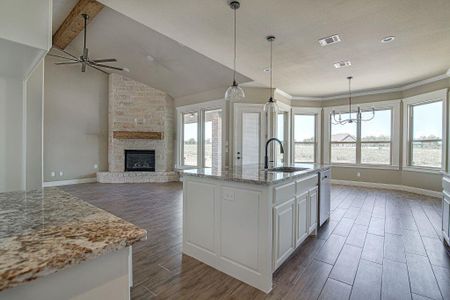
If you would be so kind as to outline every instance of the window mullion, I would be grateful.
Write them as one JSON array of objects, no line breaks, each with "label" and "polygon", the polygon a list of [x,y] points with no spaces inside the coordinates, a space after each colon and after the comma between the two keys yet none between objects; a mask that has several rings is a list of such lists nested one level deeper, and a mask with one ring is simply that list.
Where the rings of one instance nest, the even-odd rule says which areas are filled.
[{"label": "window mullion", "polygon": [[361,164],[361,121],[359,122],[357,122],[357,130],[356,147],[356,164]]}]

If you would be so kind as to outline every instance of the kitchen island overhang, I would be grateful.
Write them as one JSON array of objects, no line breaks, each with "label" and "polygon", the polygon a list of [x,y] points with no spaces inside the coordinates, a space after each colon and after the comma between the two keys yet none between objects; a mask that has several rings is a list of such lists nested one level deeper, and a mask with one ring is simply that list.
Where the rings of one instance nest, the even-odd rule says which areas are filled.
[{"label": "kitchen island overhang", "polygon": [[56,188],[46,188],[27,192],[18,192],[0,193],[0,299],[31,299],[35,300],[46,299],[129,299],[132,280],[131,248],[134,243],[146,239],[146,231],[128,222]]},{"label": "kitchen island overhang", "polygon": [[295,250],[310,235],[315,235],[317,231],[318,190],[319,172],[329,169],[329,166],[314,164],[296,164],[295,166],[305,166],[306,170],[288,173],[265,171],[259,165],[245,166],[239,169],[225,170],[205,168],[186,170],[182,170],[183,180],[183,253],[193,257],[268,294],[272,288],[272,274]]}]

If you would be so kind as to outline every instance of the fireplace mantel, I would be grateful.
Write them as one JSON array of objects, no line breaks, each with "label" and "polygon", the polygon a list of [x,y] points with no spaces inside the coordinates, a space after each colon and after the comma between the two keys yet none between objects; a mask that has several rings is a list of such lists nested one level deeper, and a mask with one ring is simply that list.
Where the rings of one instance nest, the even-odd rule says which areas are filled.
[{"label": "fireplace mantel", "polygon": [[113,138],[118,139],[144,139],[157,140],[161,140],[165,137],[163,132],[154,132],[134,131],[113,131]]}]

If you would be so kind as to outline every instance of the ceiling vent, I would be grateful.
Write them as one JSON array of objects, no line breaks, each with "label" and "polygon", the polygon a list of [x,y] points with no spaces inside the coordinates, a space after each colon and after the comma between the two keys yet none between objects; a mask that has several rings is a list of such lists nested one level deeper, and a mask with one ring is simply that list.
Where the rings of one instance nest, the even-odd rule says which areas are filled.
[{"label": "ceiling vent", "polygon": [[319,42],[321,46],[325,46],[337,43],[341,41],[341,40],[338,34],[334,35],[320,39],[319,38]]},{"label": "ceiling vent", "polygon": [[340,68],[347,67],[351,66],[351,62],[349,61],[341,61],[336,63],[335,62],[334,67],[338,69]]}]

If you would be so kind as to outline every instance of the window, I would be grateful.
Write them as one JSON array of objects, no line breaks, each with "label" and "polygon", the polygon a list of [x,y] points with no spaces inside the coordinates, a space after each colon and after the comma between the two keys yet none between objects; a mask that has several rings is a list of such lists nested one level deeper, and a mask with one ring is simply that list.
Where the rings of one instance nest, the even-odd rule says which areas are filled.
[{"label": "window", "polygon": [[204,111],[204,136],[203,140],[204,148],[204,167],[218,167],[221,165],[222,155],[222,109]]},{"label": "window", "polygon": [[285,134],[286,134],[286,122],[288,119],[288,113],[286,112],[281,112],[277,114],[277,137],[283,144],[284,150],[284,154],[281,153],[281,148],[277,145],[275,146],[276,160],[278,165],[283,164],[283,159],[287,154],[287,146]]},{"label": "window", "polygon": [[[361,163],[364,164],[387,165],[391,165],[391,134],[392,114],[392,110],[376,110],[375,116],[372,120],[361,123]],[[372,116],[372,112],[362,112],[362,119],[368,119]]]},{"label": "window", "polygon": [[182,165],[187,166],[198,166],[198,113],[182,113],[183,125],[183,158]]},{"label": "window", "polygon": [[429,103],[413,105],[410,106],[410,166],[424,167],[429,168],[441,168],[442,164],[442,121],[443,101],[437,101]]},{"label": "window", "polygon": [[294,114],[294,162],[316,162],[316,114]]},{"label": "window", "polygon": [[[344,125],[337,124],[339,125],[331,124],[331,163],[356,163],[356,153],[357,131],[357,125],[354,121],[354,123],[348,123]],[[349,114],[341,114],[342,119],[346,119],[350,117]]]},{"label": "window", "polygon": [[177,108],[177,114],[178,132],[180,133],[177,138],[177,165],[179,168],[200,167],[218,167],[222,166],[223,156],[223,139],[224,135],[223,130],[223,105],[218,101],[211,101],[211,102],[181,107]]},{"label": "window", "polygon": [[[365,167],[396,169],[400,168],[400,108],[401,100],[391,100],[378,102],[361,104],[361,118],[368,121],[348,123],[343,125],[337,124],[333,124],[332,111],[341,112],[341,119],[347,119],[350,117],[348,113],[348,106],[332,107],[328,107],[324,109],[324,115],[326,115],[324,131],[324,163],[340,164],[344,165],[361,165]],[[375,115],[371,120],[373,107],[375,110]],[[355,118],[357,112],[353,112],[351,117]]]}]

